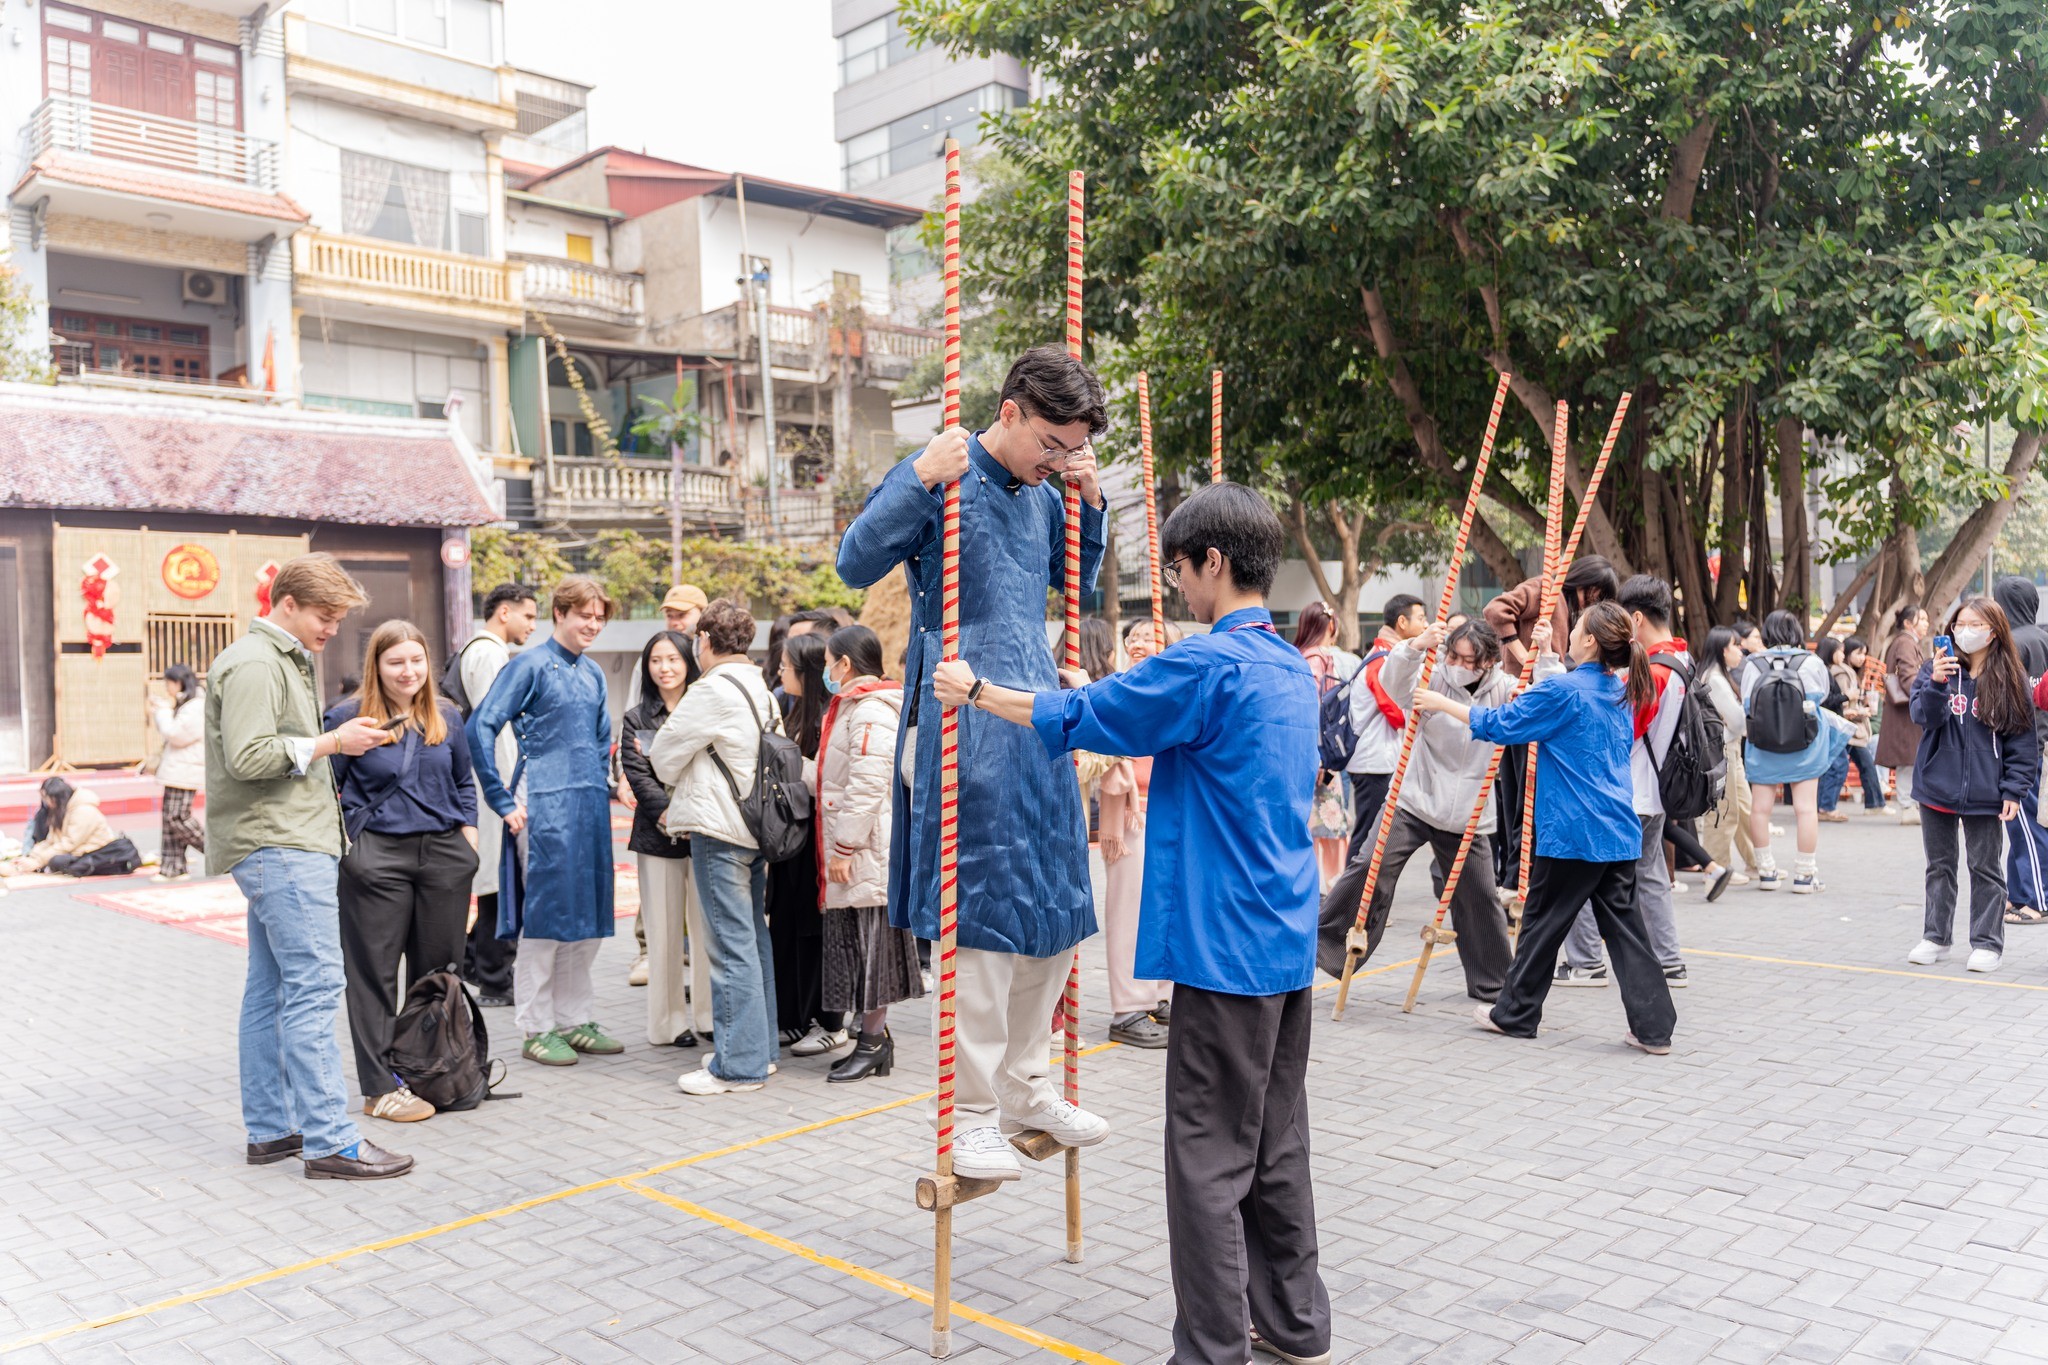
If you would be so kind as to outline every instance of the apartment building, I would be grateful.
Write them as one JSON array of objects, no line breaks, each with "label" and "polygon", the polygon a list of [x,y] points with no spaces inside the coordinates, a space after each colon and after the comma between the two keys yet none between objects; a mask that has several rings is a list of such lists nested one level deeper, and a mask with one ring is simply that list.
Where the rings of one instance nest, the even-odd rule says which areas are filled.
[{"label": "apartment building", "polygon": [[[835,136],[842,150],[843,189],[927,209],[936,205],[944,186],[943,145],[946,137],[958,138],[969,158],[982,133],[982,116],[1021,106],[1030,101],[1031,81],[1025,67],[1007,56],[955,58],[940,50],[915,47],[901,28],[895,0],[833,0],[832,28],[839,45],[839,86],[834,96]],[[920,244],[915,227],[893,232],[889,245],[893,280],[907,309],[916,310],[930,304],[936,267]]]}]

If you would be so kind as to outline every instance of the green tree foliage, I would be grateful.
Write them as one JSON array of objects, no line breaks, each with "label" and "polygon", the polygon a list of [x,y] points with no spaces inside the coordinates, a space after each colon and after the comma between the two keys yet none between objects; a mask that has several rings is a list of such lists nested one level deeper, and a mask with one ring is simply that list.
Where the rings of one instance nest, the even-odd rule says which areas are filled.
[{"label": "green tree foliage", "polygon": [[545,597],[556,581],[575,571],[557,540],[534,532],[511,531],[495,527],[483,527],[471,533],[471,580],[480,598],[499,583],[521,582],[533,585]]},{"label": "green tree foliage", "polygon": [[[600,532],[580,556],[586,563],[579,569],[559,541],[541,534],[485,528],[472,534],[472,581],[480,597],[500,581],[523,581],[537,586],[544,598],[559,578],[581,570],[597,577],[618,605],[621,616],[646,615],[670,588],[670,542],[625,527]],[[764,617],[789,611],[839,606],[858,611],[866,595],[840,581],[833,566],[778,547],[707,538],[686,538],[681,544],[682,582],[696,584],[711,598],[730,597]]]},{"label": "green tree foliage", "polygon": [[[1311,502],[1460,501],[1499,371],[1516,380],[1474,548],[1506,582],[1519,578],[1508,522],[1541,530],[1552,401],[1571,403],[1570,487],[1581,488],[1619,395],[1635,396],[1586,546],[1679,583],[1694,627],[1710,613],[1804,598],[1806,480],[1824,444],[1854,452],[1826,484],[1844,552],[1874,548],[1948,500],[1989,506],[2033,465],[2027,441],[2048,408],[2048,248],[2037,213],[2048,181],[2048,9],[2031,0],[1952,0],[1904,9],[1892,0],[1697,0],[1593,6],[1559,0],[1178,0],[1106,6],[1044,0],[907,0],[902,13],[916,35],[961,50],[1000,51],[1057,76],[1040,102],[1005,117],[992,138],[1013,170],[968,208],[963,234],[970,286],[1018,343],[1055,336],[1064,283],[1066,171],[1088,172],[1088,323],[1097,358],[1115,375],[1152,371],[1161,458],[1198,470],[1206,456],[1207,372],[1225,367],[1231,475],[1298,485]],[[2022,429],[2003,470],[1985,477],[1955,433],[1987,407]],[[1775,488],[1786,517],[1786,584],[1765,530]],[[1885,590],[1908,592],[1904,561]]]},{"label": "green tree foliage", "polygon": [[48,383],[53,377],[46,338],[36,332],[35,321],[38,315],[25,284],[17,272],[5,260],[5,252],[0,250],[0,380]]}]

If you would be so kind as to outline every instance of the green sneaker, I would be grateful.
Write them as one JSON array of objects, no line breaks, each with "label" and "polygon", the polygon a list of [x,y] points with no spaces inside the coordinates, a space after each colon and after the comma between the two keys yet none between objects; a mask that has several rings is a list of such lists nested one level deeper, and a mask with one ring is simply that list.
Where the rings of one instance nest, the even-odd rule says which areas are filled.
[{"label": "green sneaker", "polygon": [[552,1031],[527,1036],[522,1049],[522,1054],[526,1059],[550,1066],[567,1066],[576,1064],[579,1059],[569,1043],[561,1034]]},{"label": "green sneaker", "polygon": [[577,1026],[560,1037],[577,1052],[599,1055],[613,1055],[621,1053],[625,1050],[623,1043],[606,1035],[595,1021]]}]

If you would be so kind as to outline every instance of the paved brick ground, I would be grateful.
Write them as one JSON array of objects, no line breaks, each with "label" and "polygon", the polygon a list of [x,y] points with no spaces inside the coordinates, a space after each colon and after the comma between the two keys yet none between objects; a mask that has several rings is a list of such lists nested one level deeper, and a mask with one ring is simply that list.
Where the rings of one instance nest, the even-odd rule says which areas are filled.
[{"label": "paved brick ground", "polygon": [[[2048,931],[2017,930],[1997,977],[1904,967],[1919,924],[1916,832],[1859,818],[1824,830],[1828,894],[1806,900],[1736,888],[1714,908],[1680,898],[1694,985],[1681,996],[1678,1052],[1659,1060],[1628,1052],[1613,991],[1559,991],[1541,1040],[1499,1040],[1472,1029],[1454,961],[1433,970],[1414,1016],[1399,1014],[1406,970],[1362,981],[1342,1024],[1319,1023],[1311,1072],[1324,1269],[1336,1308],[1338,1359],[1379,1361],[2048,1360],[2048,1070],[2036,1059],[2048,1008]],[[304,1182],[294,1168],[241,1165],[233,1051],[241,949],[83,904],[54,889],[0,899],[9,1024],[0,1060],[0,1347],[55,1330],[918,1094],[929,1082],[922,1062],[860,1087],[825,1086],[820,1062],[789,1061],[766,1091],[709,1101],[681,1098],[671,1084],[689,1055],[638,1045],[641,996],[623,985],[631,938],[608,944],[599,961],[603,1018],[635,1043],[624,1057],[553,1071],[513,1062],[522,1099],[376,1136],[421,1158],[413,1179],[367,1186]],[[923,1359],[925,1307],[615,1183],[22,1350],[19,1360],[858,1361]],[[1117,1124],[1111,1141],[1087,1154],[1088,1263],[1061,1261],[1060,1183],[1051,1167],[959,1214],[957,1297],[970,1306],[1121,1362],[1163,1358],[1171,1319],[1160,1197],[1160,1054],[1113,1049],[1087,1062],[1083,1094]],[[892,1277],[928,1286],[930,1221],[909,1200],[929,1152],[921,1105],[912,1104],[647,1176],[646,1187]],[[957,1359],[1050,1358],[1023,1340],[962,1323]],[[1104,1031],[1099,942],[1088,950],[1091,1035]],[[1421,903],[1410,886],[1388,948],[1411,942]],[[914,1057],[928,1030],[904,1009],[896,1031]]]}]

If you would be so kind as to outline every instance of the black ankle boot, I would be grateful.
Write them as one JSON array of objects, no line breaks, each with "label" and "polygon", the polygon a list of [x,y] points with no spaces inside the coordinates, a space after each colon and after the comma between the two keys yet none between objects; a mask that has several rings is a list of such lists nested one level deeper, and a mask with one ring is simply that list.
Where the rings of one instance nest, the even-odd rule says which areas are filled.
[{"label": "black ankle boot", "polygon": [[872,1076],[888,1077],[893,1065],[893,1040],[886,1030],[877,1038],[862,1034],[854,1050],[831,1068],[827,1078],[828,1082],[850,1082],[862,1080]]}]

